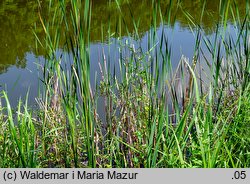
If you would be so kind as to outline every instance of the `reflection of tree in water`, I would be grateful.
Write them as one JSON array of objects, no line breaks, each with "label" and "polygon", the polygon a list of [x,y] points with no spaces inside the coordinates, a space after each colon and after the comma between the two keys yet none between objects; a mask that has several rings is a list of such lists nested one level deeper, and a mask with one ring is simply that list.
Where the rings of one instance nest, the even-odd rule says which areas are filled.
[{"label": "reflection of tree in water", "polygon": [[0,26],[1,24],[0,31],[0,55],[1,53],[0,62],[1,66],[0,69],[2,72],[5,71],[7,66],[15,65],[19,67],[25,68],[26,64],[25,56],[26,52],[33,51],[35,47],[34,41],[34,37],[32,33],[32,27],[33,23],[38,21],[37,16],[34,16],[35,12],[34,10],[35,0],[32,4],[30,1],[19,0],[21,1],[5,1],[0,4]]},{"label": "reflection of tree in water", "polygon": [[[8,66],[2,65],[0,65],[0,74],[7,72],[7,70]],[[1,87],[1,83],[0,85]]]},{"label": "reflection of tree in water", "polygon": [[[26,67],[25,53],[32,52],[38,55],[43,55],[43,51],[39,50],[37,54],[36,50],[35,39],[32,32],[35,23],[37,26],[36,33],[42,37],[42,28],[38,16],[38,7],[37,0],[14,0],[16,1],[3,0],[0,4],[0,55],[1,53],[0,62],[0,73],[6,71],[7,66],[14,65],[21,67]],[[203,5],[202,0],[184,0],[177,2],[177,0],[173,0],[173,3],[171,19],[171,26],[173,26],[176,21],[184,28],[188,27],[190,23],[185,15],[183,14],[183,10],[189,13],[193,18],[194,23],[199,24],[203,27],[208,34],[212,32],[215,28],[220,16],[218,11],[219,5],[217,1],[206,1],[205,11],[201,22],[200,17]],[[110,24],[111,31],[115,32],[119,21],[122,20],[115,1],[99,0],[93,0],[92,12],[91,41],[101,41],[101,30],[103,29],[104,36],[105,38],[108,32],[108,27]],[[150,28],[152,16],[152,0],[129,0],[129,4],[125,3],[128,1],[122,0],[121,6],[124,17],[124,21],[129,31],[133,31],[133,23],[131,19],[130,9],[136,22],[140,21],[139,28],[140,34],[144,34]],[[246,1],[242,0],[238,0],[238,6],[241,14],[244,15],[246,6]],[[169,0],[161,0],[161,8],[164,16],[169,5]],[[44,15],[48,11],[46,5],[49,0],[42,1]],[[121,36],[126,36],[126,30],[124,29],[121,32]],[[52,18],[52,16],[48,16],[48,18]],[[156,23],[159,25],[159,21]]]},{"label": "reflection of tree in water", "polygon": [[[219,1],[190,0],[173,0],[172,3],[170,24],[172,24],[168,26],[173,26],[177,21],[182,28],[188,28],[192,25],[190,21],[186,16],[188,13],[191,17],[190,18],[196,25],[200,25],[204,29],[205,33],[210,34],[216,29],[217,24],[220,19],[219,6]],[[126,0],[121,1],[121,7],[123,14],[123,20],[127,27],[123,26],[122,35],[126,35],[126,28],[131,32],[134,28],[133,21],[131,21],[131,12],[136,23],[139,22],[139,30],[142,34],[149,29],[152,22],[152,18],[153,6],[151,0],[130,0],[128,5]],[[117,25],[121,18],[115,1],[111,1],[110,4],[105,1],[93,1],[92,26],[92,30],[91,34],[92,40],[100,40],[101,24],[103,25],[103,29],[107,34],[108,26],[110,26],[113,33],[117,29]],[[234,2],[238,2],[238,6],[240,15],[242,19],[244,19],[246,4],[246,0],[238,0],[234,1],[231,1],[231,7],[234,11]],[[168,22],[167,21],[167,16],[170,6],[170,0],[161,0],[160,3],[161,11],[164,17],[164,21]],[[204,5],[206,1],[203,15],[201,20],[202,9]],[[158,14],[158,20],[157,24],[160,25],[160,18]],[[228,21],[232,21],[232,16],[229,15]],[[110,25],[106,23],[110,21]],[[107,4],[109,6],[107,9]]]}]

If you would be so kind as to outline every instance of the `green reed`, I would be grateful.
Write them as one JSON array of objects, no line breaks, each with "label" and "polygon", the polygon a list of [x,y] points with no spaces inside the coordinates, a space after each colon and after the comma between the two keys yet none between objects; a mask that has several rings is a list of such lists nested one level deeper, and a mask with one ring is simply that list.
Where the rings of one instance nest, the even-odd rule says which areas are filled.
[{"label": "green reed", "polygon": [[[42,69],[42,95],[37,99],[40,109],[34,112],[28,109],[27,99],[24,105],[20,102],[16,111],[9,105],[7,92],[3,92],[1,99],[6,102],[6,106],[0,106],[0,120],[2,128],[0,132],[0,167],[158,167],[249,167],[250,159],[249,147],[250,143],[249,136],[249,75],[250,71],[249,64],[249,6],[246,0],[246,13],[243,21],[240,17],[236,1],[221,1],[219,10],[221,17],[213,37],[206,36],[202,28],[201,21],[205,16],[206,1],[200,1],[201,10],[199,22],[195,22],[193,17],[182,6],[181,1],[168,0],[167,6],[162,6],[161,1],[151,0],[151,27],[147,35],[147,44],[146,48],[141,43],[142,39],[139,33],[140,25],[139,19],[134,15],[129,3],[121,4],[119,0],[113,1],[119,13],[116,29],[112,31],[110,23],[107,30],[102,29],[102,34],[108,31],[108,38],[101,37],[108,45],[108,52],[102,52],[102,56],[99,61],[101,81],[95,81],[94,90],[90,83],[90,45],[92,1],[66,0],[50,1],[48,14],[54,18],[50,22],[40,14],[41,25],[45,35],[41,39],[36,35],[37,45],[46,51],[45,61]],[[183,56],[175,69],[172,65],[171,55],[173,51],[169,40],[171,35],[166,34],[163,26],[161,34],[157,34],[159,23],[169,25],[175,16],[175,2],[190,23],[189,27],[194,36],[195,42],[193,57],[189,59]],[[236,28],[236,39],[227,34],[230,29],[228,22],[229,17],[233,17]],[[123,12],[124,5],[128,9],[134,32],[128,31],[127,17]],[[118,49],[118,59],[111,54],[113,35]],[[103,118],[97,111],[97,106],[103,106],[105,113]],[[126,31],[127,37],[123,40],[122,31]]]}]

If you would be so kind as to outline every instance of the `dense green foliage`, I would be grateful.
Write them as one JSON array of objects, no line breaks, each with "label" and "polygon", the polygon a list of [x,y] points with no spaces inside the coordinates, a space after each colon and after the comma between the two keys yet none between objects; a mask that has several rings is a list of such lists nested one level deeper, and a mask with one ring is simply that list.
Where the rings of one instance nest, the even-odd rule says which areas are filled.
[{"label": "dense green foliage", "polygon": [[[249,57],[249,3],[245,1],[245,13],[242,20],[239,14],[241,10],[236,4],[225,0],[221,0],[218,9],[217,27],[213,37],[209,37],[202,28],[202,22],[192,21],[197,18],[190,15],[181,1],[169,1],[163,11],[160,1],[148,1],[152,11],[148,18],[150,25],[146,51],[140,43],[140,35],[138,22],[133,13],[132,5],[127,7],[131,14],[129,26],[127,22],[127,17],[121,8],[127,2],[116,0],[109,4],[111,9],[116,7],[117,17],[115,33],[111,30],[111,23],[108,24],[108,36],[104,35],[105,28],[101,29],[102,40],[111,46],[112,36],[116,35],[115,43],[119,46],[115,65],[111,61],[112,55],[108,52],[103,52],[99,61],[101,76],[102,80],[91,87],[90,82],[90,58],[91,22],[95,20],[92,14],[92,5],[91,1],[72,0],[68,2],[62,0],[58,2],[50,1],[48,14],[52,16],[50,20],[45,16],[40,16],[40,20],[43,30],[43,36],[36,34],[37,41],[36,45],[46,51],[46,60],[44,65],[41,69],[43,73],[41,95],[37,100],[40,108],[34,112],[27,105],[20,102],[16,110],[10,107],[7,94],[2,91],[2,99],[6,105],[0,107],[0,167],[179,167],[201,167],[205,168],[224,167],[249,167],[250,163],[249,115],[250,111],[250,91],[249,76],[250,72]],[[169,25],[174,24],[172,17],[176,4],[182,9],[182,13],[195,37],[195,49],[191,61],[183,56],[177,68],[172,68],[171,53],[171,46],[168,41],[168,36],[163,30],[159,36],[157,32],[159,22]],[[233,17],[231,22],[236,28],[236,39],[228,33],[230,25],[228,25],[229,17]],[[205,15],[206,1],[195,1],[203,7],[198,19],[202,20]],[[97,109],[100,104],[104,104],[105,117],[101,117]],[[124,29],[128,37],[123,39]],[[66,52],[58,52],[58,48],[62,48]]]}]

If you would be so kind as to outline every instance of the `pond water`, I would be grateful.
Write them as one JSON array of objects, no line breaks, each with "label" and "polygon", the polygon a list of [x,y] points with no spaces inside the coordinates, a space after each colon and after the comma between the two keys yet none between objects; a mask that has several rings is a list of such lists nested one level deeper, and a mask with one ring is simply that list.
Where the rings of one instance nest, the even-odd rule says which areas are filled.
[{"label": "pond water", "polygon": [[[37,0],[2,0],[0,3],[0,68],[0,90],[7,89],[11,104],[15,106],[20,97],[24,97],[29,89],[29,103],[35,105],[35,97],[37,97],[39,92],[39,75],[38,66],[44,57],[44,53],[37,48],[34,32],[38,35],[42,36],[42,29],[38,14],[38,5]],[[171,57],[174,66],[178,63],[182,55],[192,59],[194,50],[195,40],[195,36],[190,29],[190,22],[184,14],[183,10],[189,13],[193,18],[194,23],[199,23],[206,34],[212,36],[216,26],[216,20],[219,20],[219,1],[208,1],[204,10],[204,15],[202,20],[199,19],[202,12],[202,5],[200,1],[184,0],[180,2],[182,8],[177,8],[177,2],[173,1],[174,14],[171,16],[170,25],[165,26],[157,22],[159,34],[163,29],[168,36],[169,42],[173,51]],[[109,25],[113,31],[117,26],[116,11],[117,7],[115,1],[99,0],[93,1],[91,39],[91,78],[94,78],[96,72],[99,73],[98,59],[99,61],[103,49],[107,51],[108,45],[102,42],[101,29],[106,35],[105,31]],[[141,43],[146,45],[148,32],[150,29],[151,1],[144,0],[140,1],[134,0],[129,0],[129,9],[126,2],[122,3],[123,13],[129,15],[132,11],[135,18],[139,18],[140,22],[138,31],[141,36]],[[239,12],[244,16],[245,7],[245,0],[239,0],[238,3]],[[127,16],[128,31],[133,31],[133,23],[129,20],[129,16]],[[163,10],[168,5],[168,0],[161,1]],[[115,43],[111,47],[111,54],[115,55]],[[46,4],[49,0],[40,2],[45,4],[43,11],[46,12]],[[127,39],[125,30],[123,34],[123,39]]]}]

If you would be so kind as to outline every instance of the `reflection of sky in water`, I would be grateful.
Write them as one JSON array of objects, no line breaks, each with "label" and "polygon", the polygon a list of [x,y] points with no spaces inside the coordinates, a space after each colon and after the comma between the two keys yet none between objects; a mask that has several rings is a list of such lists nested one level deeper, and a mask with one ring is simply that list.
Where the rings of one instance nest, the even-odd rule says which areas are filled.
[{"label": "reflection of sky in water", "polygon": [[22,69],[15,66],[9,67],[7,73],[5,73],[0,75],[0,80],[1,90],[6,89],[8,93],[9,100],[11,104],[11,105],[16,106],[18,101],[20,97],[25,97],[27,93],[29,88],[30,88],[29,97],[29,102],[30,104],[34,104],[35,97],[38,95],[38,80],[37,65],[34,63],[38,60],[37,59],[32,53],[27,53],[26,55],[27,63],[26,68]]},{"label": "reflection of sky in water", "polygon": [[[6,73],[0,75],[0,80],[1,90],[6,88],[7,89],[11,104],[15,106],[20,96],[24,97],[30,86],[29,99],[29,104],[35,104],[35,99],[38,95],[38,83],[39,81],[38,76],[37,65],[34,63],[39,60],[31,53],[26,53],[27,64],[25,69],[18,68],[14,66],[10,67]],[[175,68],[179,62],[182,54],[191,60],[193,56],[195,42],[196,36],[187,29],[182,29],[177,22],[173,28],[169,28],[161,26],[157,29],[157,34],[161,35],[162,31],[164,30],[166,38],[171,49],[172,50],[171,55],[172,66]],[[99,42],[90,44],[91,54],[91,74],[90,74],[92,86],[94,88],[95,74],[97,74],[97,82],[101,79],[100,71],[98,62],[102,62],[102,56],[104,51],[107,60],[108,62],[110,54],[111,71],[113,72],[114,62],[117,68],[119,55],[118,50],[118,45],[115,44],[117,40],[113,38],[111,41],[112,43],[109,47],[107,43],[101,43]],[[149,31],[142,37],[140,44],[142,46],[143,50],[147,50],[147,43]],[[213,34],[209,37],[213,40]],[[124,42],[127,38],[128,37],[123,37]],[[233,29],[230,29],[230,33],[234,31]],[[164,46],[162,50],[165,50]],[[205,55],[207,52],[205,49]]]},{"label": "reflection of sky in water", "polygon": [[[165,35],[169,43],[168,43],[171,48],[172,52],[171,53],[171,60],[174,68],[178,64],[180,60],[182,55],[184,55],[189,58],[192,58],[194,50],[195,38],[195,37],[189,30],[185,29],[181,29],[177,23],[173,29],[165,27],[160,26],[157,30],[157,34],[160,35],[162,34],[162,30],[164,30]],[[111,45],[109,46],[105,43],[97,43],[91,44],[90,48],[91,52],[91,72],[92,72],[91,76],[94,77],[95,73],[96,70],[99,74],[99,67],[98,62],[102,61],[103,53],[104,51],[105,55],[107,61],[108,60],[110,54],[111,66],[111,72],[114,65],[114,60],[118,62],[119,56],[118,50],[119,44],[117,40],[115,39],[111,39]],[[140,43],[136,43],[135,41],[131,41],[135,46],[137,48],[141,46],[144,52],[147,51],[148,40],[149,32],[146,32],[144,36],[141,39]],[[123,36],[122,40],[123,44],[128,38]],[[156,45],[159,49],[159,42],[160,42],[157,38],[157,45]],[[162,49],[162,51],[166,49],[164,45]]]}]

